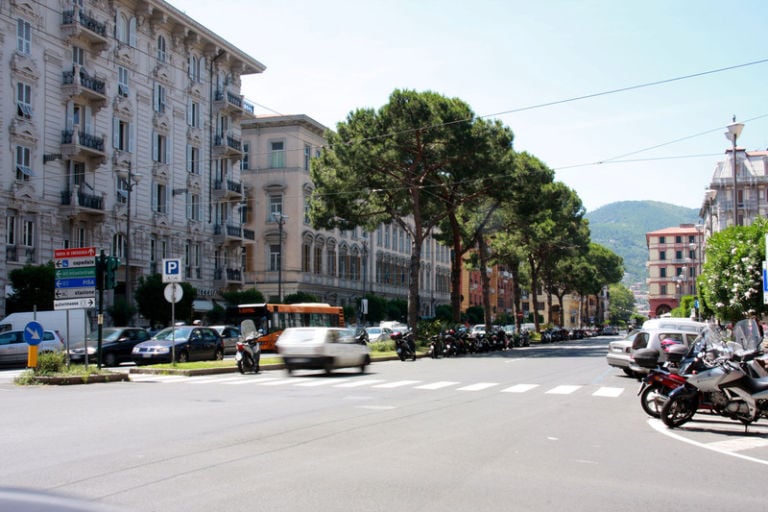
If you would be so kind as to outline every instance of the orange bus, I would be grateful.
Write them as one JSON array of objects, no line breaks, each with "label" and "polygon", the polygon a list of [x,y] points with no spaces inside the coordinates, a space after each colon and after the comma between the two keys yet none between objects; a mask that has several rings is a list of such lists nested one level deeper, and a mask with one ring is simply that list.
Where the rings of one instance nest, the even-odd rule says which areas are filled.
[{"label": "orange bus", "polygon": [[238,323],[246,319],[252,319],[257,330],[263,330],[265,334],[260,338],[262,350],[274,351],[276,341],[282,330],[288,327],[307,327],[312,326],[335,327],[345,327],[343,308],[322,303],[273,304],[267,303],[260,304],[241,304],[237,306]]}]

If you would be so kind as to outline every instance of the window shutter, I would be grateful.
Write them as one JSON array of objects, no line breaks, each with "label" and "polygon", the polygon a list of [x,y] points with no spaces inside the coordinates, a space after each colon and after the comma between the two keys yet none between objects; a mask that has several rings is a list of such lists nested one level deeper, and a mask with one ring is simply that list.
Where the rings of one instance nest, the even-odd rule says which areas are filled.
[{"label": "window shutter", "polygon": [[159,158],[158,141],[157,133],[154,131],[152,133],[152,160],[156,162],[159,162]]},{"label": "window shutter", "polygon": [[118,149],[120,148],[119,133],[119,119],[113,116],[113,120],[112,127],[113,129],[112,133],[113,141],[113,148]]},{"label": "window shutter", "polygon": [[129,123],[127,127],[128,147],[128,152],[133,153],[135,152],[134,141],[134,136],[133,131],[134,127],[132,123]]},{"label": "window shutter", "polygon": [[137,47],[137,31],[136,33],[137,25],[136,18],[132,17],[129,21],[128,26],[128,42],[131,47]]},{"label": "window shutter", "polygon": [[165,137],[165,158],[164,163],[171,165],[171,140],[170,135]]}]

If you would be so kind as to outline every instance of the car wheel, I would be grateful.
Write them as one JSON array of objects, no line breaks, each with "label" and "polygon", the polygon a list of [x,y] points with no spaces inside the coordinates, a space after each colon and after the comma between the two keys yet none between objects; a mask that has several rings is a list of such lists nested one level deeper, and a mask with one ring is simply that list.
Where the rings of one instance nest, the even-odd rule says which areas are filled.
[{"label": "car wheel", "polygon": [[224,353],[222,349],[220,348],[218,349],[217,349],[214,355],[215,360],[219,361],[223,360],[224,356]]},{"label": "car wheel", "polygon": [[363,358],[363,362],[360,367],[360,373],[363,374],[366,372],[366,368],[369,363],[370,365],[370,360],[369,356],[366,355],[364,359]]},{"label": "car wheel", "polygon": [[177,356],[177,361],[180,363],[185,363],[189,361],[189,357],[187,352],[185,351],[181,351]]},{"label": "car wheel", "polygon": [[333,361],[329,359],[325,364],[324,366],[324,370],[327,375],[329,375],[333,373],[333,369],[334,369],[333,365]]},{"label": "car wheel", "polygon": [[117,359],[115,354],[111,353],[107,353],[104,357],[104,365],[107,366],[111,367],[113,366],[117,366]]},{"label": "car wheel", "polygon": [[623,367],[625,368],[622,368],[623,372],[629,377],[634,377],[636,376],[634,371],[631,369],[627,367]]}]

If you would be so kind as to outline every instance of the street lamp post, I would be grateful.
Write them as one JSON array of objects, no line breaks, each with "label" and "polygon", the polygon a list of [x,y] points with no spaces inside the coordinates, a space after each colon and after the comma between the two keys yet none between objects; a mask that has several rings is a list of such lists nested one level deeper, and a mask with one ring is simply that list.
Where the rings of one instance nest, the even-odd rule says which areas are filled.
[{"label": "street lamp post", "polygon": [[273,212],[272,215],[272,220],[278,223],[279,248],[277,265],[278,273],[278,303],[282,303],[282,270],[283,248],[283,228],[285,221],[288,217],[281,213]]},{"label": "street lamp post", "polygon": [[363,239],[362,246],[362,274],[363,286],[361,304],[362,315],[361,316],[363,324],[365,326],[365,318],[367,311],[366,287],[367,271],[367,263],[368,253],[367,242]]},{"label": "street lamp post", "polygon": [[737,139],[740,135],[744,126],[742,123],[737,123],[734,115],[732,124],[728,125],[727,130],[728,130],[725,134],[726,138],[732,141],[732,160],[733,182],[733,202],[734,218],[733,225],[735,226],[739,225],[738,217],[737,178],[737,170],[736,145]]},{"label": "street lamp post", "polygon": [[130,269],[131,259],[130,261],[131,253],[131,202],[132,192],[134,188],[140,181],[142,175],[136,175],[132,173],[132,167],[129,162],[126,187],[127,211],[125,249],[125,259],[126,299],[129,306],[133,303],[131,293],[132,291]]}]

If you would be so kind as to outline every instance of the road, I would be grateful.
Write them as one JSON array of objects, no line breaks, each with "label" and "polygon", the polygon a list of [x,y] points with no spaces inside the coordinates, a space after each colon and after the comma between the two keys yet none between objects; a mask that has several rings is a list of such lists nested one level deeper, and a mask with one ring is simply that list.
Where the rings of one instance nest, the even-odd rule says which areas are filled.
[{"label": "road", "polygon": [[0,399],[3,403],[0,483],[75,496],[132,511],[358,510],[363,511],[589,511],[604,510],[641,511],[671,505],[678,511],[711,509],[714,503],[727,509],[763,509],[768,496],[763,480],[768,460],[768,423],[752,426],[746,435],[741,425],[713,417],[671,432],[646,418],[636,396],[638,383],[604,364],[608,337],[457,359],[374,363],[366,374],[341,370],[330,376],[308,371],[289,377],[283,372],[202,377],[132,376],[133,382],[56,387],[16,387],[0,376]]}]

